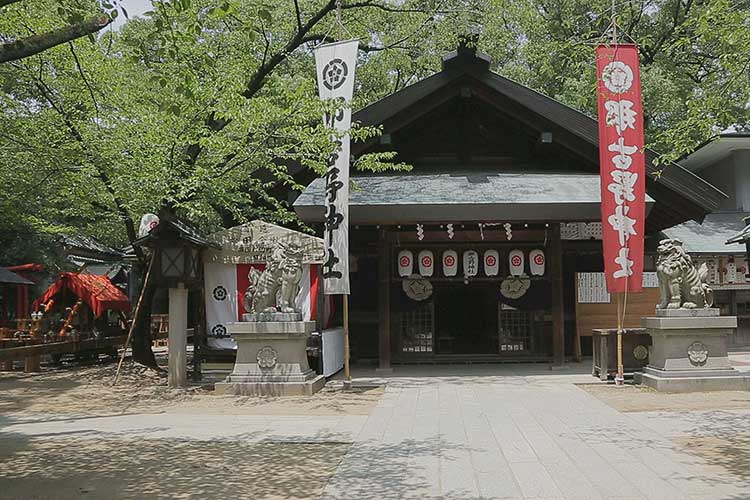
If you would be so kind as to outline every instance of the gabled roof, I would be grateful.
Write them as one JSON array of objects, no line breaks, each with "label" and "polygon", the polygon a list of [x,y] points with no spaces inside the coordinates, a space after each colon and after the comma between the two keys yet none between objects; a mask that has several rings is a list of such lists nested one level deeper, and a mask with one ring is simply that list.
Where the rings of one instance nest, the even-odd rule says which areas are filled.
[{"label": "gabled roof", "polygon": [[684,249],[689,253],[710,254],[714,255],[723,254],[740,254],[745,253],[745,247],[732,241],[727,241],[732,239],[743,226],[742,219],[750,214],[739,212],[729,212],[708,214],[701,224],[691,220],[663,231],[667,237],[682,241]]},{"label": "gabled roof", "polygon": [[217,250],[210,250],[204,253],[204,261],[209,262],[242,263],[267,262],[277,243],[294,243],[303,249],[303,263],[322,263],[324,255],[324,243],[322,239],[314,236],[258,220],[220,231],[209,236],[209,239]]},{"label": "gabled roof", "polygon": [[727,239],[726,244],[728,245],[742,243],[746,243],[750,242],[750,215],[747,215],[742,219],[745,226],[740,232],[734,235]]},{"label": "gabled roof", "polygon": [[34,283],[3,267],[0,267],[0,283],[7,284],[16,284],[33,285]]},{"label": "gabled roof", "polygon": [[148,234],[137,239],[133,242],[133,246],[159,247],[161,241],[167,239],[173,241],[182,241],[190,245],[200,247],[216,247],[215,243],[198,233],[199,232],[187,223],[176,217],[163,212],[159,214],[159,223],[150,230]]},{"label": "gabled roof", "polygon": [[[384,133],[391,133],[407,125],[460,93],[462,83],[470,84],[478,97],[500,109],[522,110],[531,125],[565,131],[570,138],[569,146],[590,159],[592,163],[598,164],[598,125],[595,119],[549,97],[490,71],[490,59],[486,56],[465,46],[444,58],[442,71],[372,104],[354,113],[352,119],[364,125],[384,125]],[[727,195],[675,162],[663,169],[660,180],[648,175],[647,191],[657,201],[648,221],[654,228],[660,229],[691,219],[701,220],[708,213],[718,208]],[[650,175],[663,167],[654,165],[657,153],[646,150],[647,171]],[[375,144],[375,139],[367,142],[352,144],[352,154],[362,153]]]},{"label": "gabled roof", "polygon": [[45,304],[65,289],[72,291],[75,295],[90,306],[96,317],[98,317],[107,310],[118,310],[126,312],[130,310],[130,303],[127,297],[120,289],[113,285],[107,276],[65,272],[60,274],[59,278],[47,289],[43,295],[34,301],[33,306],[34,310],[39,310],[41,304]]},{"label": "gabled roof", "polygon": [[[349,195],[350,223],[357,224],[436,222],[458,222],[484,219],[535,222],[564,221],[597,221],[601,219],[601,199],[599,174],[563,172],[504,172],[471,170],[466,172],[421,173],[405,174],[383,174],[351,177],[355,187]],[[325,179],[314,180],[295,202],[294,208],[303,220],[319,222],[324,220],[325,195]],[[648,208],[654,201],[647,196]]]},{"label": "gabled roof", "polygon": [[93,238],[82,235],[62,235],[61,241],[66,250],[66,254],[75,257],[82,257],[97,258],[102,261],[119,260],[124,256],[122,252],[106,245]]},{"label": "gabled roof", "polygon": [[736,133],[723,133],[702,144],[691,153],[680,160],[680,164],[684,167],[693,172],[698,172],[730,155],[733,151],[743,149],[750,150],[750,134]]}]

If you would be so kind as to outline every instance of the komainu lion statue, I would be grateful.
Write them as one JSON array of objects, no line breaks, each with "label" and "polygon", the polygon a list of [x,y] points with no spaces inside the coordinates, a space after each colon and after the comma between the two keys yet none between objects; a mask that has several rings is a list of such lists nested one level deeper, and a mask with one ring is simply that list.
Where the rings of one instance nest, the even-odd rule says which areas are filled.
[{"label": "komainu lion statue", "polygon": [[265,268],[262,272],[254,268],[250,269],[248,277],[250,284],[245,292],[243,301],[245,310],[252,313],[271,312],[277,312],[289,313],[298,312],[295,306],[295,300],[299,289],[299,285],[302,275],[302,249],[294,244],[277,243]]},{"label": "komainu lion statue", "polygon": [[708,268],[704,262],[697,271],[691,258],[683,249],[681,241],[674,239],[663,239],[659,244],[657,251],[657,260],[656,267],[660,290],[660,302],[656,309],[676,309],[683,308],[690,309],[708,307],[713,306],[713,291],[706,283]]}]

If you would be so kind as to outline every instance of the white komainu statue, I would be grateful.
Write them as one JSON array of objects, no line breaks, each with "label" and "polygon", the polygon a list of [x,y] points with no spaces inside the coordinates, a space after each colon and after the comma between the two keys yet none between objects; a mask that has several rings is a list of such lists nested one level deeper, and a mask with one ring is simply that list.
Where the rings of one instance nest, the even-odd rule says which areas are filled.
[{"label": "white komainu statue", "polygon": [[713,306],[713,291],[706,282],[708,269],[704,262],[697,271],[691,258],[683,249],[681,241],[673,239],[663,239],[659,244],[657,251],[658,257],[656,267],[660,290],[660,302],[656,309],[675,309],[684,308],[688,309],[708,307]]},{"label": "white komainu statue", "polygon": [[302,275],[302,259],[303,253],[300,247],[293,243],[286,244],[279,242],[273,251],[262,273],[252,267],[249,273],[249,279],[250,285],[244,295],[244,302],[245,310],[252,313],[273,312],[293,313],[298,311],[295,306],[295,300],[299,289],[299,285]]}]

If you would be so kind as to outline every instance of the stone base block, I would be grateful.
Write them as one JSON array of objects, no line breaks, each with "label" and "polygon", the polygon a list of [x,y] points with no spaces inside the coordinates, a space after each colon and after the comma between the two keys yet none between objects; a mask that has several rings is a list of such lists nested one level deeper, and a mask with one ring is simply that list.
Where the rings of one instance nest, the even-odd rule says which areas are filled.
[{"label": "stone base block", "polygon": [[715,375],[703,377],[697,376],[683,376],[679,377],[667,376],[659,376],[652,373],[643,373],[640,377],[640,383],[662,392],[680,393],[693,392],[726,391],[741,391],[750,390],[750,378],[735,371],[735,375],[723,375],[717,376]]},{"label": "stone base block", "polygon": [[302,314],[298,312],[289,313],[277,312],[262,312],[258,313],[246,313],[242,315],[242,322],[297,322],[302,321]]},{"label": "stone base block", "polygon": [[310,396],[322,389],[327,381],[323,375],[318,375],[313,378],[303,382],[296,382],[242,381],[244,382],[232,381],[221,382],[215,384],[215,393],[219,395],[264,396]]},{"label": "stone base block", "polygon": [[681,308],[679,309],[656,309],[656,317],[718,317],[720,314],[720,308],[695,308],[689,309]]}]

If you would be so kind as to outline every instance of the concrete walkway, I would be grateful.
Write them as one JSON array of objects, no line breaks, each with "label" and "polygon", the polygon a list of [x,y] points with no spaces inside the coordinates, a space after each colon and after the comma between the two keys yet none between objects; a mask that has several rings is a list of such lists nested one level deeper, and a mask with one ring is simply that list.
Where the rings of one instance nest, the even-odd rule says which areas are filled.
[{"label": "concrete walkway", "polygon": [[[200,442],[267,443],[352,443],[324,490],[324,500],[457,499],[550,499],[593,500],[658,499],[729,500],[750,499],[749,472],[742,473],[742,456],[735,470],[707,462],[685,451],[679,440],[707,432],[715,415],[721,414],[721,428],[730,437],[733,430],[746,441],[750,435],[750,411],[665,413],[620,413],[574,384],[591,383],[593,379],[577,368],[558,373],[540,366],[490,367],[443,367],[440,376],[420,377],[418,367],[382,380],[361,378],[358,382],[386,382],[386,391],[370,415],[301,416],[161,413],[122,415],[89,418],[26,414],[0,419],[0,447],[4,439],[74,437],[85,439],[129,439],[144,438]],[[209,492],[210,474],[203,477]]]},{"label": "concrete walkway", "polygon": [[536,376],[415,378],[390,378],[385,395],[371,415],[325,491],[325,499],[559,499],[581,500],[670,499],[750,499],[750,485],[736,476],[730,476],[683,452],[658,426],[647,426],[637,417],[618,412],[574,385],[577,381],[590,382],[591,378],[569,375]]}]

